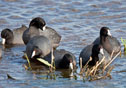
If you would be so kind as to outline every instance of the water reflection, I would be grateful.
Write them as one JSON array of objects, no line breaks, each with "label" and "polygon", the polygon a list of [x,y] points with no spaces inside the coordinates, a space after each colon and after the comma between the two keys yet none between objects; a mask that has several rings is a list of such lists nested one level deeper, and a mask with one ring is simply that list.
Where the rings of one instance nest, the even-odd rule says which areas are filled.
[{"label": "water reflection", "polygon": [[[25,69],[26,67],[26,70],[32,72],[34,75],[34,77],[39,79],[39,78],[42,79],[54,79],[54,80],[58,78],[72,78],[74,76],[74,72],[72,70],[68,69],[58,69],[54,70],[51,72],[49,67],[48,67],[44,65],[40,62],[36,61],[37,62],[33,61],[35,62],[31,62],[31,68],[28,68],[28,64],[27,63],[23,65]],[[41,76],[39,77],[35,77],[36,76]]]}]

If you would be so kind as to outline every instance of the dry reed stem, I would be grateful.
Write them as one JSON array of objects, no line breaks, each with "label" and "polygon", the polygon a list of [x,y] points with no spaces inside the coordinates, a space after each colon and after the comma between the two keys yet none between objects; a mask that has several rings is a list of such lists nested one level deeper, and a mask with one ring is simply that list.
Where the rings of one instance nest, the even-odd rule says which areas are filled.
[{"label": "dry reed stem", "polygon": [[80,69],[82,69],[82,58],[80,56]]},{"label": "dry reed stem", "polygon": [[83,68],[85,71],[86,69],[87,68],[89,63],[92,59],[91,55],[90,58],[86,64]]},{"label": "dry reed stem", "polygon": [[86,72],[86,68],[88,67],[88,64],[92,59],[91,55],[90,58],[87,62],[83,68],[82,67],[82,58],[80,58],[80,62],[81,66],[80,64],[81,70],[80,68],[80,72],[81,76],[84,71]]},{"label": "dry reed stem", "polygon": [[[115,66],[110,67],[107,71],[106,69],[115,59],[120,53],[121,51],[120,52],[116,54],[117,55],[113,57],[114,51],[111,53],[111,59],[108,63],[103,65],[102,67],[100,66],[105,59],[105,56],[99,61],[96,63],[96,65],[90,68],[89,69],[88,64],[92,59],[92,57],[90,57],[90,58],[86,64],[83,68],[83,72],[85,73],[85,76],[83,76],[83,79],[87,78],[89,81],[99,80],[100,79],[104,79],[108,77],[112,78],[111,77],[110,72],[111,72],[114,67]],[[96,72],[98,72],[97,76],[96,73]],[[104,74],[105,69],[106,71]],[[103,68],[103,70],[99,70],[102,69]]]},{"label": "dry reed stem", "polygon": [[97,80],[104,79],[108,77],[106,74],[105,76],[101,76],[90,79],[89,81],[93,81]]},{"label": "dry reed stem", "polygon": [[114,49],[111,54],[111,57],[110,58],[112,59],[114,53]]},{"label": "dry reed stem", "polygon": [[[53,54],[53,49],[52,47],[51,56],[51,65],[55,67],[55,58]],[[51,73],[53,68],[51,67],[50,67],[50,68]]]},{"label": "dry reed stem", "polygon": [[90,55],[90,58],[86,64],[86,67],[91,60],[92,62],[92,57]]},{"label": "dry reed stem", "polygon": [[89,81],[93,81],[97,80],[104,79],[108,77],[110,77],[110,80],[112,78],[110,74],[111,70],[112,71],[114,67],[113,65],[112,67],[110,67],[108,71],[107,71],[105,75],[101,76],[93,77],[90,79],[89,80]]},{"label": "dry reed stem", "polygon": [[92,75],[95,75],[98,69],[98,68],[102,63],[102,61],[103,63],[105,59],[105,55],[101,60],[101,61],[97,63],[96,68],[94,70],[94,74]]},{"label": "dry reed stem", "polygon": [[[85,73],[85,77],[88,79],[90,75],[90,79],[93,78],[94,78],[95,74],[96,73],[97,69],[102,62],[103,62],[105,57],[103,57],[101,61],[96,63],[96,65],[91,68],[87,68],[87,69],[86,71],[86,67],[88,67],[88,64],[90,60],[91,62],[92,58],[91,56],[90,58],[84,67],[85,69],[84,68]],[[92,74],[93,72],[94,74]]]},{"label": "dry reed stem", "polygon": [[54,59],[53,54],[53,48],[51,51],[51,65],[53,66]]},{"label": "dry reed stem", "polygon": [[107,74],[111,74],[110,73],[114,68],[114,66],[112,66],[108,69]]},{"label": "dry reed stem", "polygon": [[83,68],[86,68],[88,65],[91,60],[92,62],[92,57],[90,55],[90,58],[86,64]]},{"label": "dry reed stem", "polygon": [[82,74],[83,73],[82,62],[82,58],[80,56],[80,73],[78,74]]},{"label": "dry reed stem", "polygon": [[104,56],[101,61],[96,64],[94,68],[93,68],[89,74],[92,74],[96,69],[97,71],[98,66],[104,61],[105,57],[106,56]]},{"label": "dry reed stem", "polygon": [[113,62],[120,53],[121,51],[115,55],[116,56],[112,58],[109,63],[107,63],[105,67],[103,69],[103,73],[105,69]]},{"label": "dry reed stem", "polygon": [[122,55],[122,50],[120,53],[120,58]]}]

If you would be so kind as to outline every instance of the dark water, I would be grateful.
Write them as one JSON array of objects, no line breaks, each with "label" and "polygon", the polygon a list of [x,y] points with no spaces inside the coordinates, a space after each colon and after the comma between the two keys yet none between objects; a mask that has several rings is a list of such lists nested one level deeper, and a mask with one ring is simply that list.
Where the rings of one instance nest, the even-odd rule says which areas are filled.
[{"label": "dark water", "polygon": [[[62,40],[59,48],[63,48],[70,51],[76,55],[77,59],[77,63],[78,61],[78,57],[80,52],[84,46],[91,43],[98,35],[99,37],[99,30],[102,26],[106,26],[110,28],[111,30],[112,35],[116,37],[120,42],[120,38],[122,37],[126,39],[126,1],[124,0],[0,0],[0,31],[3,29],[9,27],[7,28],[13,29],[19,27],[23,24],[28,25],[31,19],[38,16],[44,18],[47,23],[47,25],[55,29],[58,33],[62,35]],[[22,57],[24,53],[22,52],[26,49],[24,45],[19,45],[21,46],[16,46],[12,48],[6,49],[4,49],[3,56],[0,60],[0,88],[46,88],[44,87],[53,88],[68,88],[81,87],[92,88],[90,87],[97,88],[126,88],[126,67],[125,69],[126,63],[126,56],[122,54],[122,57],[119,57],[112,63],[116,65],[111,74],[112,75],[112,79],[107,79],[90,82],[89,81],[83,82],[81,78],[79,76],[76,81],[74,78],[69,78],[68,75],[68,71],[56,71],[57,76],[55,80],[48,77],[47,76],[47,70],[44,68],[40,66],[35,66],[32,71],[25,70],[24,66],[23,65],[27,63]],[[15,78],[17,80],[12,80],[7,78],[7,74],[8,74]],[[122,49],[123,51],[123,46]]]}]

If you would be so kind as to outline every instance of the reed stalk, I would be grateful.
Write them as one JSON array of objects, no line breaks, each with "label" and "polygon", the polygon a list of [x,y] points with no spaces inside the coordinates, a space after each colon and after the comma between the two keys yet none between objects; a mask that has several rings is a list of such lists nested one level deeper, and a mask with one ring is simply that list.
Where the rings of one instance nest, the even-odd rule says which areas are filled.
[{"label": "reed stalk", "polygon": [[103,69],[103,73],[105,69],[112,63],[121,52],[121,51],[115,55],[109,62],[109,64],[108,62],[104,68]]}]

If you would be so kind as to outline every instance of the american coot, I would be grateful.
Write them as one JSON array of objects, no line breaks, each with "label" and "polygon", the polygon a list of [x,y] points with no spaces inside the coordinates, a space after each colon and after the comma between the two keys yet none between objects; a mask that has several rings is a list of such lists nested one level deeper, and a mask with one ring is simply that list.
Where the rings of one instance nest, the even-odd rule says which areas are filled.
[{"label": "american coot", "polygon": [[[103,57],[104,55],[105,57],[105,62],[103,63],[106,63],[111,59],[109,53],[108,55],[107,51],[104,50],[102,46],[103,45],[95,44],[96,45],[92,44],[87,46],[81,51],[79,58],[83,58],[82,59],[82,66],[86,65],[86,64],[89,60],[91,56],[92,58],[92,60],[87,64],[90,66],[94,66],[99,59],[100,61]],[[79,60],[80,63],[80,59]]]},{"label": "american coot", "polygon": [[58,47],[61,39],[61,36],[53,29],[49,27],[47,27],[45,22],[44,19],[40,18],[41,17],[37,17],[35,18],[30,22],[29,27],[25,32],[24,32],[22,37],[25,44],[27,44],[30,38],[32,38],[34,36],[39,35],[43,35],[47,37],[51,42],[52,43],[54,48]]},{"label": "american coot", "polygon": [[47,40],[49,39],[44,36],[35,36],[31,38],[26,46],[26,53],[29,59],[35,58],[39,58],[39,57],[43,58],[48,54],[51,52],[52,48],[52,46],[49,40]]},{"label": "american coot", "polygon": [[100,31],[100,37],[99,37],[92,43],[95,44],[101,44],[106,51],[111,55],[112,52],[114,52],[113,55],[114,56],[121,51],[121,46],[119,42],[115,37],[111,36],[110,31],[111,30],[107,27],[102,27]]},{"label": "american coot", "polygon": [[[70,52],[63,49],[59,49],[61,50],[55,50],[53,53],[55,60],[55,67],[61,69],[61,68],[64,69],[68,69],[68,68],[72,69],[76,67],[76,60],[74,55]],[[47,61],[50,63],[51,63],[51,54],[50,54],[46,56],[45,59]]]},{"label": "american coot", "polygon": [[2,30],[1,34],[2,42],[3,46],[5,44],[9,44],[7,45],[12,44],[24,44],[22,38],[22,36],[23,32],[28,28],[24,25],[22,25],[22,27],[14,29],[13,31],[7,28],[3,30]]}]

